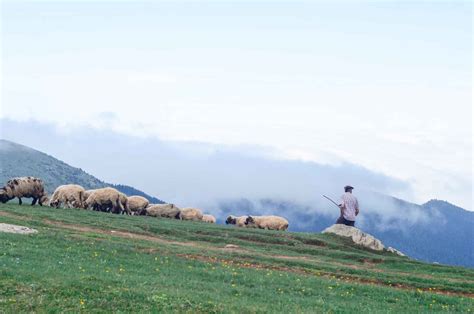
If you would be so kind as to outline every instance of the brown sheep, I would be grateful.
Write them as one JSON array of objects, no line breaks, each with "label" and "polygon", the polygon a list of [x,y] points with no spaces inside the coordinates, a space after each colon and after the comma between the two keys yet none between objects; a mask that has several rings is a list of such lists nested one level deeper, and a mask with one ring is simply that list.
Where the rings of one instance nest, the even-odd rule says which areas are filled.
[{"label": "brown sheep", "polygon": [[156,217],[163,217],[168,218],[181,219],[181,213],[180,209],[173,204],[150,204],[146,209],[146,215]]},{"label": "brown sheep", "polygon": [[85,199],[84,194],[85,194],[85,190],[82,186],[73,184],[67,185],[62,185],[57,188],[53,194],[50,201],[50,206],[58,208],[62,205],[67,208],[83,208]]},{"label": "brown sheep", "polygon": [[21,197],[33,198],[31,205],[35,205],[37,201],[40,206],[48,202],[47,192],[45,192],[43,180],[33,177],[18,177],[10,180],[7,183],[4,187],[0,189],[0,201],[4,203],[18,196],[20,206],[22,203]]},{"label": "brown sheep", "polygon": [[213,215],[205,214],[204,214],[202,218],[202,221],[208,223],[214,223],[214,224],[216,223],[216,219]]},{"label": "brown sheep", "polygon": [[136,215],[145,215],[146,213],[146,209],[149,204],[149,201],[145,198],[141,196],[129,196],[128,199],[129,207],[131,212]]},{"label": "brown sheep", "polygon": [[186,220],[201,221],[203,216],[203,215],[201,210],[196,208],[185,208],[181,209],[181,218],[182,220]]},{"label": "brown sheep", "polygon": [[229,216],[228,216],[226,220],[226,224],[231,224],[235,225],[239,227],[246,227],[246,225],[245,223],[248,216],[242,216],[238,217],[231,215]]},{"label": "brown sheep", "polygon": [[277,216],[248,216],[244,224],[248,227],[271,230],[280,230],[284,231],[288,229],[289,224],[287,220],[284,218]]}]

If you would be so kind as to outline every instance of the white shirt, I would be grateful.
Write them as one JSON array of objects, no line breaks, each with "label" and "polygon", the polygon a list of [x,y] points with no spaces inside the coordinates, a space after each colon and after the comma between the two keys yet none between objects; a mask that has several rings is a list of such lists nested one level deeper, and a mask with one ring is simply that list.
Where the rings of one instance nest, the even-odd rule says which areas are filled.
[{"label": "white shirt", "polygon": [[356,217],[356,209],[359,209],[358,201],[356,197],[349,192],[347,192],[341,196],[341,203],[344,209],[343,212],[343,217],[347,220],[351,221],[355,221]]}]

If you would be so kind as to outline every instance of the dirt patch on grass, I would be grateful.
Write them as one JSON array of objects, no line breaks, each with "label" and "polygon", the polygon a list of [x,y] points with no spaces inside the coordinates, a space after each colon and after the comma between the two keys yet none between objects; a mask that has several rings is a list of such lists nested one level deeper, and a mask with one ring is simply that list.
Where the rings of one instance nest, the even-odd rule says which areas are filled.
[{"label": "dirt patch on grass", "polygon": [[362,258],[357,260],[364,265],[366,265],[370,267],[374,267],[379,264],[383,263],[384,261],[383,259],[371,258]]},{"label": "dirt patch on grass", "polygon": [[301,241],[302,243],[310,246],[325,247],[328,245],[323,241],[316,239],[295,239]]}]

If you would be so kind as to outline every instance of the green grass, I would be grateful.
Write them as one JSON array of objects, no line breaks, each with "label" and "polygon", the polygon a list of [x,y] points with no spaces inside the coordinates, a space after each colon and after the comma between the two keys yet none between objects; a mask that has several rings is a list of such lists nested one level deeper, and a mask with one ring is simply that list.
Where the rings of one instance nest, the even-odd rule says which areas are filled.
[{"label": "green grass", "polygon": [[[388,253],[369,251],[353,245],[346,239],[331,235],[279,232],[240,228],[155,218],[119,216],[82,210],[59,209],[0,204],[0,222],[19,224],[37,229],[39,234],[23,235],[0,233],[0,312],[132,312],[233,312],[244,313],[277,312],[421,312],[434,311],[465,312],[474,311],[474,270],[422,263]],[[239,249],[224,249],[225,244],[237,244]]]}]

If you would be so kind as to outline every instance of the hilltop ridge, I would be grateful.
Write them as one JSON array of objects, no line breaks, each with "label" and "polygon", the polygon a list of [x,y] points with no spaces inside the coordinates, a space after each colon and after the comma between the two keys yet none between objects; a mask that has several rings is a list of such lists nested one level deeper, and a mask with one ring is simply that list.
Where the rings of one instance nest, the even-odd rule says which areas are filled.
[{"label": "hilltop ridge", "polygon": [[78,184],[87,189],[94,189],[109,186],[113,187],[127,195],[139,195],[145,197],[152,203],[164,203],[163,201],[146,193],[128,185],[107,183],[93,176],[80,168],[73,167],[58,159],[47,154],[26,146],[6,140],[0,138],[0,185],[2,185],[9,179],[13,177],[24,176],[33,176],[41,178],[45,183],[47,192],[52,193],[57,186],[65,184]]}]

